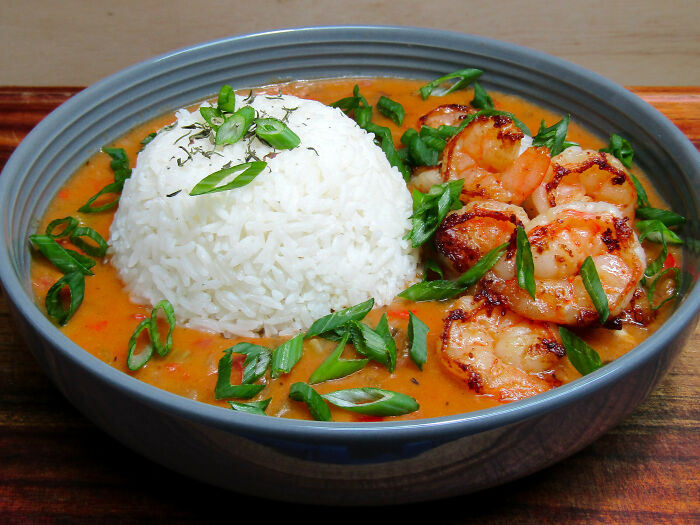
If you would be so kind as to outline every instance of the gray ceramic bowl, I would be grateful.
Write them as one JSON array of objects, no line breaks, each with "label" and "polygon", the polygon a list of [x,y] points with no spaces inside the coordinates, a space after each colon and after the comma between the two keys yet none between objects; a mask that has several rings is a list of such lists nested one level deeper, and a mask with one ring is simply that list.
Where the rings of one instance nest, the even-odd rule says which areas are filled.
[{"label": "gray ceramic bowl", "polygon": [[[13,154],[0,178],[0,274],[18,326],[43,369],[70,401],[99,426],[136,451],[168,467],[219,486],[266,497],[308,503],[383,504],[425,500],[470,492],[515,479],[554,463],[584,447],[614,425],[643,400],[660,379],[695,328],[700,302],[700,289],[693,283],[671,318],[658,332],[625,356],[582,379],[530,399],[469,414],[418,421],[344,424],[289,420],[250,415],[199,403],[156,389],[110,367],[77,347],[40,313],[31,294],[28,238],[51,198],[84,160],[140,122],[216,93],[223,82],[242,87],[281,80],[341,76],[394,76],[431,79],[464,66],[483,68],[485,87],[517,94],[560,113],[571,113],[576,121],[603,137],[617,131],[630,139],[636,147],[636,158],[671,207],[691,219],[681,233],[690,240],[698,237],[700,157],[694,147],[665,117],[618,85],[561,60],[509,44],[461,34],[422,29],[389,27],[329,27],[289,30],[232,38],[192,47],[146,61],[103,80],[70,99],[36,127]],[[685,251],[685,268],[698,267],[698,254]]]}]

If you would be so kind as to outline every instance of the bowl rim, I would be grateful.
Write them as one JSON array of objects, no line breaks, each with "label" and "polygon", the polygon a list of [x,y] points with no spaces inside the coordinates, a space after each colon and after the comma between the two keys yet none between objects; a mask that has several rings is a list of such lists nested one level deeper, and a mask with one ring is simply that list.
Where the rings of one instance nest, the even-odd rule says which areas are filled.
[{"label": "bowl rim", "polygon": [[[46,318],[13,272],[4,228],[0,228],[0,280],[10,302],[31,327],[65,359],[122,394],[142,403],[186,419],[228,430],[280,439],[288,438],[329,443],[345,443],[349,438],[361,442],[371,442],[379,438],[393,440],[445,440],[455,435],[473,434],[525,420],[583,399],[606,387],[666,350],[666,343],[677,338],[697,317],[700,310],[700,286],[694,286],[668,320],[653,334],[637,347],[595,372],[537,396],[504,405],[456,415],[412,420],[372,422],[322,422],[252,415],[192,400],[154,387],[108,365],[74,343]],[[0,179],[0,199],[9,198],[9,173],[21,172],[20,157],[27,156],[32,145],[50,133],[52,124],[69,115],[73,109],[88,100],[96,99],[141,72],[162,66],[182,55],[192,54],[219,46],[233,46],[249,41],[273,39],[296,33],[317,37],[327,43],[350,33],[365,32],[380,33],[389,41],[391,36],[456,39],[464,42],[479,43],[491,49],[521,55],[562,68],[576,77],[584,77],[610,94],[620,97],[657,123],[668,138],[663,142],[672,144],[700,162],[700,155],[684,134],[661,113],[618,84],[584,68],[557,57],[512,43],[451,31],[417,27],[372,25],[332,25],[295,27],[238,35],[188,46],[152,57],[106,77],[73,96],[51,113],[30,132],[8,160]],[[356,41],[363,40],[354,35]]]}]

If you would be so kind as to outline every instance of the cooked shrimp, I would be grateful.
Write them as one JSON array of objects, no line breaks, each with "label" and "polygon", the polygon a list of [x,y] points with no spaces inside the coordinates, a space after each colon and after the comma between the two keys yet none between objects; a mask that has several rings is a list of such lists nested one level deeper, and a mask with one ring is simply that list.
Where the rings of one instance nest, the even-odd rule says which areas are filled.
[{"label": "cooked shrimp", "polygon": [[442,125],[457,126],[470,114],[477,112],[468,106],[456,104],[445,104],[437,107],[421,117],[418,122],[418,128],[424,125],[429,127],[438,128]]},{"label": "cooked shrimp", "polygon": [[464,182],[461,198],[463,202],[479,199],[492,199],[507,203],[520,205],[539,185],[546,173],[550,162],[549,149],[542,147],[530,147],[531,141],[508,116],[479,116],[451,139],[443,151],[441,170],[443,181],[463,178]]},{"label": "cooked shrimp", "polygon": [[531,319],[581,327],[599,318],[579,273],[582,263],[591,255],[608,300],[611,318],[617,316],[628,304],[646,268],[646,255],[628,219],[612,204],[600,202],[574,202],[552,208],[531,220],[524,228],[532,249],[537,298],[533,298],[516,284],[514,264],[495,266],[484,284],[490,292],[495,293],[515,311]]},{"label": "cooked shrimp", "polygon": [[501,402],[522,399],[544,392],[560,384],[553,371],[565,353],[555,324],[529,320],[498,304],[493,304],[483,297],[464,296],[457,301],[445,320],[441,353],[441,360],[450,372],[462,379],[477,393],[491,395]]},{"label": "cooked shrimp", "polygon": [[535,189],[528,204],[528,208],[537,215],[552,207],[574,201],[601,201],[616,205],[624,215],[633,219],[637,200],[637,193],[629,173],[618,159],[606,153],[593,150],[584,150],[577,146],[568,148],[552,159],[551,165],[542,183]]},{"label": "cooked shrimp", "polygon": [[435,245],[438,253],[448,261],[450,266],[458,273],[463,273],[476,263],[483,256],[492,249],[506,242],[510,241],[517,226],[523,226],[530,221],[523,209],[517,206],[491,200],[470,202],[457,211],[450,212],[435,233]]},{"label": "cooked shrimp", "polygon": [[433,185],[439,184],[443,183],[439,168],[435,167],[427,167],[423,166],[415,169],[412,174],[409,184],[408,183],[409,190],[416,189],[424,193],[429,192]]}]

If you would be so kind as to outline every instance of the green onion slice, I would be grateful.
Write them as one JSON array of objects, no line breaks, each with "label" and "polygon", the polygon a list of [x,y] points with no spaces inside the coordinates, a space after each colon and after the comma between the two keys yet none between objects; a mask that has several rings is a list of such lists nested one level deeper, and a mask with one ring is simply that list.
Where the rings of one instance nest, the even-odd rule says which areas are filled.
[{"label": "green onion slice", "polygon": [[427,281],[428,270],[438,275],[442,279],[444,278],[444,274],[442,269],[438,262],[433,259],[429,258],[425,260],[424,265],[423,281]]},{"label": "green onion slice", "polygon": [[686,218],[678,214],[668,210],[661,209],[650,207],[639,207],[636,211],[637,217],[647,220],[660,220],[665,226],[670,227],[681,225],[687,222]]},{"label": "green onion slice", "polygon": [[[118,204],[120,198],[120,194],[124,185],[124,181],[116,182],[108,184],[94,195],[88,199],[88,201],[78,209],[79,212],[86,213],[98,213],[110,209]],[[115,194],[115,198],[103,204],[97,206],[93,206],[93,203],[99,198],[104,195],[110,195]]]},{"label": "green onion slice", "polygon": [[[391,132],[387,127],[380,126],[368,121],[361,123],[358,119],[358,123],[365,131],[375,134],[375,140],[380,146],[390,164],[398,169],[406,182],[410,179],[411,171],[406,165],[399,150],[397,150],[394,144]],[[356,110],[355,115],[359,110]]]},{"label": "green onion slice", "polygon": [[141,368],[149,361],[152,356],[154,348],[152,342],[149,342],[140,352],[136,353],[136,348],[140,334],[146,329],[150,329],[150,319],[143,319],[137,326],[130,338],[128,345],[127,362],[127,366],[131,371],[135,371]]},{"label": "green onion slice", "polygon": [[[63,237],[68,236],[72,233],[79,224],[79,220],[71,216],[53,220],[48,225],[45,231],[45,234],[55,239]],[[61,230],[58,233],[54,234],[55,229],[60,226],[65,224],[65,227]]]},{"label": "green onion slice", "polygon": [[253,397],[259,393],[266,386],[263,384],[245,384],[235,385],[231,384],[231,375],[233,364],[232,348],[228,348],[224,353],[218,364],[218,372],[217,381],[215,389],[215,399],[236,398],[248,399]]},{"label": "green onion slice", "polygon": [[230,113],[235,113],[235,93],[233,89],[230,85],[223,85],[220,89],[218,96],[217,103],[217,107],[220,111],[224,111]]},{"label": "green onion slice", "polygon": [[564,327],[560,326],[559,331],[569,359],[572,364],[581,375],[586,375],[602,367],[603,364],[598,353],[579,337],[575,334]]},{"label": "green onion slice", "polygon": [[[664,304],[678,296],[683,285],[682,281],[683,276],[679,268],[675,267],[664,269],[659,273],[649,286],[648,293],[649,302],[652,310],[659,310]],[[669,296],[661,301],[658,305],[654,305],[653,301],[657,285],[662,278],[670,272],[673,272],[675,283],[673,293]]]},{"label": "green onion slice", "polygon": [[[66,324],[78,309],[82,302],[84,297],[85,285],[84,275],[79,271],[75,271],[65,275],[54,284],[49,290],[46,296],[45,305],[48,315],[62,326]],[[68,288],[70,296],[70,302],[67,308],[64,307],[61,296],[64,287]]]},{"label": "green onion slice", "polygon": [[[94,257],[103,257],[106,253],[108,248],[108,244],[98,232],[89,227],[76,227],[70,236],[70,241],[77,247],[85,252],[85,253]],[[82,237],[86,237],[97,243],[95,244],[89,243],[82,239]]]},{"label": "green onion slice", "polygon": [[271,361],[271,377],[276,378],[283,374],[290,372],[293,367],[301,358],[303,351],[303,335],[301,333],[281,345],[273,351]]},{"label": "green onion slice", "polygon": [[152,132],[144,137],[140,142],[142,146],[141,150],[148,144],[157,136],[157,132]]},{"label": "green onion slice", "polygon": [[[268,164],[262,161],[255,161],[236,165],[229,168],[224,168],[205,177],[198,183],[194,186],[189,195],[194,196],[225,191],[242,187],[250,183]],[[228,176],[240,171],[243,172],[232,181],[221,186],[216,186]]]},{"label": "green onion slice", "polygon": [[[173,332],[175,327],[176,321],[173,306],[168,300],[162,300],[153,308],[149,322],[149,332],[151,340],[155,349],[160,356],[164,356],[168,354],[172,347]],[[168,325],[168,330],[164,344],[161,340],[160,333],[158,326],[157,319],[159,311],[163,312],[166,318]]]},{"label": "green onion slice", "polygon": [[530,296],[534,299],[536,298],[536,285],[534,277],[534,264],[530,244],[526,234],[522,226],[517,226],[516,231],[516,247],[517,245],[516,258],[517,281],[519,287],[527,291]]},{"label": "green onion slice", "polygon": [[329,406],[324,402],[322,397],[312,388],[308,385],[302,382],[297,382],[290,387],[289,396],[292,399],[296,401],[305,402],[314,420],[321,421],[332,421]]},{"label": "green onion slice", "polygon": [[204,106],[199,109],[200,114],[213,130],[217,131],[224,122],[225,118],[221,110],[210,106]]},{"label": "green onion slice", "polygon": [[494,109],[494,105],[491,98],[483,87],[479,83],[475,81],[473,84],[474,94],[474,99],[470,102],[471,106],[480,109]]},{"label": "green onion slice", "polygon": [[662,249],[658,257],[652,263],[648,265],[645,271],[645,276],[650,277],[659,272],[663,266],[667,257],[668,253],[667,243],[676,244],[683,244],[683,240],[678,236],[659,220],[646,220],[636,222],[636,227],[640,233],[639,238],[640,242],[646,239],[662,244]]},{"label": "green onion slice", "polygon": [[566,115],[562,120],[547,128],[543,119],[537,134],[533,139],[532,146],[538,147],[543,146],[549,148],[551,156],[556,156],[567,148],[573,146],[578,146],[578,143],[566,141],[566,137],[570,120],[570,115]]},{"label": "green onion slice", "polygon": [[405,117],[405,111],[402,105],[385,96],[381,95],[376,106],[380,113],[393,121],[397,126],[401,126]]},{"label": "green onion slice", "polygon": [[368,300],[351,307],[327,315],[315,321],[308,330],[304,336],[306,338],[317,336],[334,330],[344,325],[349,322],[363,319],[371,310],[374,305],[374,298]]},{"label": "green onion slice", "polygon": [[363,368],[369,361],[369,359],[345,360],[340,358],[345,348],[349,338],[349,332],[346,332],[335,349],[312,374],[308,380],[309,384],[315,384],[347,376]]},{"label": "green onion slice", "polygon": [[424,323],[416,316],[411,312],[409,312],[408,332],[409,350],[409,356],[421,371],[423,365],[427,360],[427,334],[429,330],[428,326]]},{"label": "green onion slice", "polygon": [[230,348],[231,352],[240,354],[246,356],[244,362],[244,368],[241,381],[242,384],[252,384],[264,375],[270,365],[272,353],[268,348],[248,342],[243,342],[237,344]]},{"label": "green onion slice", "polygon": [[601,152],[606,152],[611,154],[620,160],[625,167],[630,168],[632,164],[634,155],[634,150],[629,141],[616,134],[611,134],[609,141],[609,147],[600,149]]},{"label": "green onion slice", "polygon": [[590,297],[599,316],[601,324],[605,324],[609,317],[610,312],[608,299],[603,287],[592,257],[588,256],[584,261],[580,269],[580,274],[584,285]]},{"label": "green onion slice", "polygon": [[391,368],[391,360],[389,354],[389,349],[383,336],[374,331],[371,327],[359,321],[351,321],[345,325],[348,330],[354,346],[357,352],[384,365],[389,369]]},{"label": "green onion slice", "polygon": [[643,186],[637,177],[630,173],[630,177],[635,187],[637,194],[637,204],[638,208],[649,208],[650,204],[648,198],[648,196]]},{"label": "green onion slice", "polygon": [[387,315],[385,312],[380,319],[374,331],[383,338],[386,346],[388,358],[388,369],[390,373],[395,371],[397,359],[397,350],[395,341],[391,334],[391,330],[388,321]]},{"label": "green onion slice", "polygon": [[283,122],[277,119],[271,118],[255,119],[255,134],[261,139],[268,143],[276,149],[292,149],[296,147],[300,144],[300,138]]},{"label": "green onion slice", "polygon": [[59,244],[50,235],[31,235],[30,240],[38,250],[62,272],[66,274],[77,271],[85,275],[94,275],[90,268],[95,265],[95,261],[88,257],[72,250],[68,250],[64,248]]},{"label": "green onion slice", "polygon": [[129,160],[124,148],[110,148],[106,147],[101,149],[111,157],[110,166],[114,173],[114,179],[115,183],[124,183],[131,175],[131,169],[129,166]]},{"label": "green onion slice", "polygon": [[439,157],[439,151],[430,147],[421,137],[415,129],[411,128],[404,132],[401,138],[402,144],[406,145],[408,149],[408,158],[414,166],[437,166]]},{"label": "green onion slice", "polygon": [[416,190],[413,191],[413,203],[412,228],[405,238],[411,240],[412,247],[417,248],[430,239],[448,213],[449,211],[461,208],[460,196],[462,187],[465,179],[459,179],[432,186],[428,193],[423,193]]},{"label": "green onion slice", "polygon": [[239,411],[259,415],[266,415],[265,412],[271,401],[271,398],[267,398],[267,399],[259,401],[245,402],[238,402],[230,401],[228,402],[232,410]]},{"label": "green onion slice", "polygon": [[[435,96],[444,96],[456,90],[463,88],[467,86],[479,78],[483,73],[483,71],[475,68],[466,68],[454,72],[436,79],[420,88],[420,93],[423,100],[425,100],[432,94]],[[452,80],[456,80],[449,88],[433,93],[440,85]]]},{"label": "green onion slice", "polygon": [[216,145],[229,144],[234,144],[246,135],[253,123],[255,116],[255,110],[250,106],[244,106],[230,116],[220,125],[216,131],[215,141]]},{"label": "green onion slice", "polygon": [[489,271],[503,255],[509,243],[505,243],[488,252],[473,266],[454,281],[445,280],[423,281],[415,284],[397,295],[400,297],[417,302],[419,301],[438,300],[451,298],[465,291],[481,279],[485,273]]},{"label": "green onion slice", "polygon": [[377,388],[365,387],[340,390],[321,395],[321,397],[334,405],[349,411],[375,416],[397,416],[413,412],[419,409],[418,403],[410,396],[400,393]]},{"label": "green onion slice", "polygon": [[446,145],[446,141],[438,130],[439,129],[432,128],[428,126],[422,125],[419,134],[421,139],[425,145],[439,153],[443,151]]}]

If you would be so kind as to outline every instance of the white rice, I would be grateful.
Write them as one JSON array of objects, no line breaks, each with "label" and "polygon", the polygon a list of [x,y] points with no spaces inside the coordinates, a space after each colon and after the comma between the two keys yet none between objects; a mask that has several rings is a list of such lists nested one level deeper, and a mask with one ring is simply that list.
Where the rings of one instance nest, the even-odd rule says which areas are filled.
[{"label": "white rice", "polygon": [[[198,133],[182,127],[204,122],[198,111],[179,110],[175,127],[161,130],[139,155],[131,177],[126,183],[111,230],[111,259],[133,300],[148,305],[166,298],[172,303],[179,323],[195,328],[232,335],[288,335],[307,328],[316,318],[374,297],[376,306],[389,303],[416,275],[417,255],[403,237],[410,228],[412,199],[401,176],[373,142],[372,137],[339,110],[291,96],[271,97],[259,95],[250,103],[260,114],[281,119],[288,113],[288,125],[301,139],[300,146],[265,158],[269,166],[245,187],[206,195],[192,196],[188,194],[199,180],[225,166],[246,162],[247,142],[215,147],[209,139],[177,138]],[[274,150],[255,138],[250,145],[260,159]]]}]

